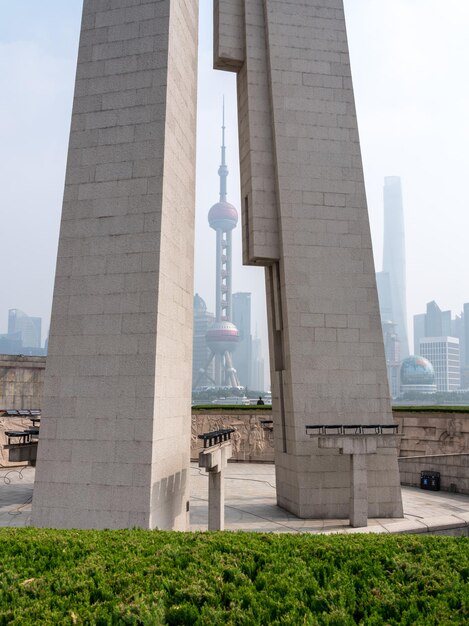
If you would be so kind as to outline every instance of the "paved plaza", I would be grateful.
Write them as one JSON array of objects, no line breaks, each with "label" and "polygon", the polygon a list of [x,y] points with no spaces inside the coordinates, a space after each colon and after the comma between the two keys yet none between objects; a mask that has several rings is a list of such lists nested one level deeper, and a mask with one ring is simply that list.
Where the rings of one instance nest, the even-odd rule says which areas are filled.
[{"label": "paved plaza", "polygon": [[[276,505],[275,492],[275,466],[270,464],[232,463],[226,469],[225,529],[230,531],[322,533],[352,532],[397,533],[434,533],[467,535],[469,527],[469,496],[449,493],[424,491],[417,488],[404,487],[402,491],[404,510],[404,519],[370,519],[366,528],[351,528],[347,519],[331,520],[320,519],[312,520],[299,519]],[[30,525],[31,503],[35,469],[28,468],[0,468],[0,527],[20,527]],[[207,474],[193,463],[191,467],[191,530],[207,530],[207,513],[208,481]]]}]

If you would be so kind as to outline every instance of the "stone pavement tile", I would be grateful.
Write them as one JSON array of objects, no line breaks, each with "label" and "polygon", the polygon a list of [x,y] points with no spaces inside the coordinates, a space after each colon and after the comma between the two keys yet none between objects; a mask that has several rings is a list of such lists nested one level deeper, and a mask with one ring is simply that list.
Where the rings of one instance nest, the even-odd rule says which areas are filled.
[{"label": "stone pavement tile", "polygon": [[435,531],[452,528],[460,527],[467,524],[466,520],[463,519],[454,515],[436,515],[423,520],[427,527],[433,531]]},{"label": "stone pavement tile", "polygon": [[29,525],[30,521],[31,507],[34,479],[34,468],[28,467],[23,467],[15,468],[10,467],[6,468],[0,468],[0,527],[19,527]]},{"label": "stone pavement tile", "polygon": [[380,521],[383,527],[387,532],[392,533],[423,533],[428,531],[428,526],[421,520],[407,519],[381,519]]}]

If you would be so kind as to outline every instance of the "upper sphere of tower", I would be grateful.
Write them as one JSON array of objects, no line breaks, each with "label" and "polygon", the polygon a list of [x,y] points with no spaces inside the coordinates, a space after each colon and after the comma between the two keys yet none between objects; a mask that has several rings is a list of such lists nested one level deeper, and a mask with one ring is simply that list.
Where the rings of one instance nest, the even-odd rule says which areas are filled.
[{"label": "upper sphere of tower", "polygon": [[231,204],[225,201],[220,201],[211,207],[208,216],[208,220],[211,228],[215,230],[222,229],[220,230],[228,231],[233,229],[237,226],[238,218],[238,214],[236,208]]}]

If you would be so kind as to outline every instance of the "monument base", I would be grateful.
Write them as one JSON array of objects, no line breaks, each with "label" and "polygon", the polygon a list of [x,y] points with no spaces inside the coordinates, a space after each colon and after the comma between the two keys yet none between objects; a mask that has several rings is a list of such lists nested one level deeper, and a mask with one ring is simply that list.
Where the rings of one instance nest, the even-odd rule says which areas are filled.
[{"label": "monument base", "polygon": [[[276,474],[277,504],[300,518],[309,519],[336,519],[349,518],[351,514],[351,457],[340,453],[338,449],[327,449],[315,448],[313,454],[296,456],[280,452],[276,453]],[[366,464],[368,491],[368,507],[367,518],[398,518],[403,516],[402,504],[396,450],[391,448],[380,448],[377,454],[366,455]]]}]

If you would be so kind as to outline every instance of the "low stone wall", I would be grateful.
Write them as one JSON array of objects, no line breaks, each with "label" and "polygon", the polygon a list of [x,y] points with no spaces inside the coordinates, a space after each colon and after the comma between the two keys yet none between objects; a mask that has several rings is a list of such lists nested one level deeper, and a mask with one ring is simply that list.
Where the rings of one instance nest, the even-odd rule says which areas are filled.
[{"label": "low stone wall", "polygon": [[[424,409],[420,411],[404,411],[398,410],[393,412],[394,419],[399,425],[399,432],[402,436],[399,457],[406,457],[469,453],[469,412],[433,411]],[[194,409],[192,413],[192,442],[191,457],[196,460],[201,445],[196,435],[226,427],[235,427],[234,436],[235,460],[273,462],[274,458],[272,426],[263,425],[262,421],[271,420],[271,411],[265,411],[234,409],[229,410]]]},{"label": "low stone wall", "polygon": [[420,473],[423,471],[436,472],[440,472],[440,487],[442,491],[447,491],[469,495],[469,453],[463,454],[452,454],[434,455],[411,457],[402,457],[398,460],[402,485],[420,487]]},{"label": "low stone wall", "polygon": [[255,410],[245,410],[241,409],[231,411],[214,409],[209,411],[193,409],[192,416],[191,459],[198,460],[199,453],[203,448],[202,441],[197,438],[200,434],[226,428],[234,428],[235,432],[231,436],[233,451],[232,461],[266,462],[270,463],[274,462],[274,454],[272,424],[262,423],[272,419],[271,411]]},{"label": "low stone wall", "polygon": [[469,453],[469,412],[458,412],[427,410],[423,409],[419,411],[409,411],[393,410],[394,420],[399,424],[399,432],[403,435],[400,447],[400,457],[452,454]]},{"label": "low stone wall", "polygon": [[0,410],[5,409],[40,409],[42,402],[44,375],[46,357],[20,356],[0,355]]},{"label": "low stone wall", "polygon": [[[399,425],[399,431],[402,435],[399,456],[404,457],[469,453],[469,412],[459,412],[442,409],[437,411],[423,407],[415,410],[404,410],[398,409],[393,411],[394,419]],[[262,424],[263,421],[271,419],[271,410],[245,410],[241,407],[232,410],[216,409],[194,409],[192,415],[192,436],[191,457],[196,460],[201,444],[196,435],[226,427],[234,427],[236,431],[233,436],[234,460],[243,461],[274,462],[273,439],[271,425]],[[42,403],[43,383],[46,357],[37,357],[0,355],[0,409],[40,409]]]}]

